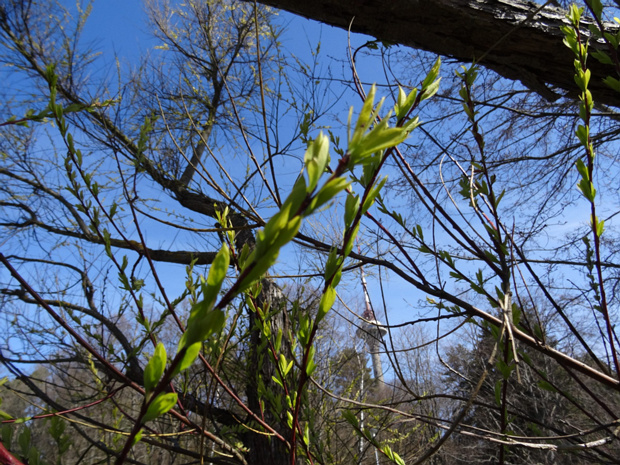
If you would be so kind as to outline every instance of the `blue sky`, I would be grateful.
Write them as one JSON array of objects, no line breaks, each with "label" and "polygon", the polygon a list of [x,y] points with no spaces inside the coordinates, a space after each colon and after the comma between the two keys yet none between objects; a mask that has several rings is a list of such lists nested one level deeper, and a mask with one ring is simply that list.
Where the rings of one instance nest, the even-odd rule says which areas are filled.
[{"label": "blue sky", "polygon": [[[95,47],[106,55],[105,61],[109,61],[113,53],[117,55],[122,66],[131,66],[142,55],[159,45],[159,41],[149,36],[146,18],[140,1],[96,0],[93,5],[93,9],[85,29],[83,38],[87,43],[92,41]],[[303,61],[311,61],[310,53],[319,41],[321,42],[321,53],[335,68],[334,73],[348,73],[347,49],[348,35],[346,31],[292,15],[281,11],[278,20],[287,27],[281,40],[285,47]],[[389,299],[388,304],[392,308],[390,312],[390,323],[399,323],[411,317],[411,305],[415,305],[417,300],[423,298],[408,285],[396,278],[384,280],[385,292]],[[367,270],[370,274],[369,287],[376,312],[381,320],[385,320],[378,281],[371,270]],[[359,71],[365,81],[374,81],[372,74],[382,72],[380,67],[363,62]],[[357,97],[349,93],[347,99],[339,103],[339,111],[347,113],[349,105],[360,106],[360,102]],[[373,38],[356,34],[350,39],[354,48]],[[361,286],[359,286],[360,295],[356,296],[357,290],[353,287],[347,296],[356,304],[361,305]],[[356,285],[355,281],[360,279],[350,275],[350,288]],[[344,316],[351,317],[345,309]],[[173,284],[172,278],[167,284]],[[183,285],[181,279],[177,285]],[[384,370],[389,367],[385,363]]]},{"label": "blue sky", "polygon": [[[149,35],[141,1],[97,0],[93,4],[93,9],[84,31],[83,40],[105,56],[100,58],[110,69],[104,70],[114,76],[115,70],[114,58],[118,57],[122,72],[127,71],[138,64],[140,57],[149,52],[159,52],[154,48],[161,43]],[[281,39],[285,47],[303,62],[310,60],[310,54],[320,40],[322,58],[321,65],[333,67],[334,78],[351,79],[347,58],[347,46],[348,40],[346,31],[330,27],[285,13],[280,13],[279,19],[287,28]],[[426,296],[394,276],[384,277],[383,282],[385,288],[386,304],[389,310],[391,324],[397,324],[423,316],[428,316],[428,308],[420,308],[419,303]],[[363,301],[358,273],[350,273],[339,289],[344,299],[351,303],[355,311],[363,312]],[[275,272],[303,273],[303,255],[310,255],[305,251],[293,253],[284,251]],[[169,294],[176,298],[184,284],[184,274],[182,266],[170,266],[162,268]],[[379,319],[385,321],[381,300],[381,294],[375,268],[367,267],[368,283],[375,310]],[[380,63],[363,59],[358,69],[363,80],[369,82],[383,79]],[[146,227],[148,243],[155,247],[166,248],[177,240],[177,236],[167,237],[155,227]],[[350,104],[359,110],[361,103],[357,96],[350,92],[338,101],[335,109],[341,121],[345,121]],[[356,35],[351,38],[352,46],[357,47],[372,38]],[[400,198],[397,205],[407,211],[409,197]],[[205,239],[199,237],[190,245],[203,248],[207,242],[197,242]],[[318,220],[329,224],[330,216],[321,216]],[[301,158],[304,150],[299,150],[293,154]],[[342,87],[339,81],[329,84]],[[72,8],[73,2],[66,1],[67,6]],[[350,314],[343,310],[343,314],[350,318]],[[333,217],[339,217],[340,213],[336,212]],[[186,245],[180,239],[181,247]],[[99,64],[95,69],[103,69]],[[118,255],[122,256],[123,252],[119,250]]]}]

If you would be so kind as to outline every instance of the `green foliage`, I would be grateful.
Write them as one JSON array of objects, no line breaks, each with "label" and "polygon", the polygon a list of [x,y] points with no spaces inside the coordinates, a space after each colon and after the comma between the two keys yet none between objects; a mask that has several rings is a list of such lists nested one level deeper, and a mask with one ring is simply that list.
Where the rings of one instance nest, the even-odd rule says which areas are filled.
[{"label": "green foliage", "polygon": [[[12,279],[0,291],[8,303],[37,306],[36,317],[15,310],[7,334],[31,334],[33,341],[60,340],[58,353],[48,346],[34,347],[60,367],[43,377],[52,394],[32,383],[18,390],[23,397],[44,399],[20,409],[25,415],[2,429],[2,439],[31,463],[42,463],[49,457],[37,448],[46,439],[58,463],[116,460],[146,463],[166,448],[173,460],[251,463],[262,449],[289,463],[365,463],[364,447],[399,465],[448,450],[437,462],[447,462],[455,450],[469,450],[501,462],[537,463],[541,435],[554,447],[574,447],[587,456],[612,461],[618,372],[614,307],[606,302],[605,285],[613,276],[615,250],[604,248],[615,241],[612,221],[597,218],[604,198],[594,142],[615,136],[611,131],[599,138],[592,95],[596,80],[587,63],[588,54],[615,67],[620,33],[604,23],[605,8],[599,0],[586,4],[594,19],[589,44],[581,27],[584,9],[572,6],[563,30],[580,99],[574,134],[582,156],[573,157],[571,144],[557,152],[524,153],[523,146],[554,145],[558,127],[573,127],[567,114],[543,136],[528,129],[536,124],[540,102],[530,105],[518,86],[496,96],[497,83],[476,62],[456,72],[459,85],[444,88],[439,106],[426,109],[424,131],[417,131],[419,106],[439,92],[441,60],[434,58],[419,68],[417,89],[402,79],[369,89],[356,120],[351,108],[347,127],[311,134],[322,125],[316,108],[281,89],[290,80],[284,61],[271,60],[270,49],[278,50],[277,30],[261,23],[265,10],[245,4],[209,1],[177,4],[150,13],[165,55],[174,50],[174,59],[135,72],[135,87],[122,94],[142,106],[118,100],[87,104],[80,89],[81,69],[67,54],[48,67],[45,47],[35,48],[21,65],[49,87],[49,102],[43,110],[25,110],[1,125],[13,132],[33,123],[55,125],[60,155],[16,154],[0,169],[4,179],[2,227],[10,247],[38,243],[40,256],[0,255]],[[351,273],[363,264],[379,276],[416,289],[403,300],[418,299],[424,308],[406,312],[405,323],[390,327],[390,385],[375,383],[356,348],[347,347],[332,308],[354,304]],[[578,195],[590,208],[590,226],[581,246],[569,241],[537,252],[564,201],[561,184],[547,186],[554,194],[539,193],[557,159],[574,161]],[[404,329],[430,326],[434,334],[396,348]],[[287,117],[297,139],[286,145],[270,122]],[[600,338],[576,327],[584,308],[591,309]],[[69,426],[96,430],[90,445],[68,431]],[[172,235],[153,247],[154,226],[173,229]],[[582,274],[559,279],[555,269],[567,264]],[[372,40],[361,48],[386,53],[396,49]],[[17,260],[30,274],[33,286],[9,265]],[[378,98],[379,89],[393,90],[393,106]],[[282,282],[281,272],[301,276],[299,297],[292,278]],[[1,356],[12,373],[19,373],[21,362]],[[436,367],[424,357],[426,347],[435,347]],[[170,298],[176,273],[181,276],[180,292]],[[15,420],[5,400],[0,418]],[[302,158],[293,153],[300,140],[307,146]],[[610,76],[604,82],[618,91],[620,80]],[[338,129],[347,129],[347,143],[340,145]],[[520,173],[519,166],[533,160],[536,167]],[[582,259],[560,257],[578,248]],[[289,263],[300,249],[299,271]],[[321,85],[307,66],[302,73]],[[562,409],[569,413],[559,418],[548,412]],[[266,79],[263,66],[278,70]],[[493,119],[509,112],[515,120]],[[386,296],[387,307],[400,295]],[[540,219],[527,210],[539,207]],[[322,227],[340,230],[315,234]],[[514,451],[512,435],[523,450]]]},{"label": "green foliage", "polygon": [[354,128],[351,133],[350,125],[353,109],[349,112],[349,139],[348,150],[349,160],[348,164],[349,168],[358,165],[364,165],[372,162],[371,156],[375,153],[387,148],[396,146],[407,138],[408,132],[399,127],[391,128],[388,127],[391,111],[380,120],[378,124],[375,124],[382,106],[385,99],[383,99],[375,106],[376,87],[373,85],[368,94]]},{"label": "green foliage", "polygon": [[155,349],[154,353],[144,370],[144,386],[147,396],[152,392],[163,375],[167,359],[166,352],[164,345],[160,342]]},{"label": "green foliage", "polygon": [[72,445],[73,441],[70,435],[65,433],[67,424],[60,416],[52,416],[50,419],[50,425],[48,429],[51,437],[56,443],[58,456],[57,461],[58,464],[62,463],[62,458],[67,452]]},{"label": "green foliage", "polygon": [[220,332],[225,324],[225,314],[222,310],[213,308],[226,275],[228,269],[230,258],[230,252],[227,245],[223,243],[222,247],[216,256],[210,269],[209,274],[205,282],[201,283],[202,293],[203,300],[194,305],[191,311],[187,324],[187,328],[179,343],[179,352],[180,352],[197,343],[201,343],[212,335]]},{"label": "green foliage", "polygon": [[147,411],[142,418],[142,422],[145,423],[151,421],[164,414],[174,407],[177,402],[178,397],[176,393],[162,393],[153,399],[148,405]]}]

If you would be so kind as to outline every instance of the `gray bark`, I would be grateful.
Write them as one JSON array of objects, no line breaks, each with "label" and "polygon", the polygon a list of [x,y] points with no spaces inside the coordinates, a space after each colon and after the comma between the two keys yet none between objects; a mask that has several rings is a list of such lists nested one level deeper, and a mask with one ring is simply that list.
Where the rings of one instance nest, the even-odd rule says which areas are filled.
[{"label": "gray bark", "polygon": [[[548,5],[539,11],[541,5],[530,1],[513,0],[315,0],[307,2],[296,0],[260,0],[265,4],[286,10],[324,23],[353,31],[371,35],[379,39],[417,48],[466,62],[476,59],[482,65],[511,80],[517,80],[550,101],[564,95],[573,98],[577,96],[577,88],[573,79],[574,70],[572,53],[563,43],[563,35],[559,28],[563,24],[569,24],[565,17],[567,11]],[[592,75],[590,89],[596,102],[620,107],[620,95],[605,85],[601,80],[610,75],[617,77],[615,68],[589,59]],[[583,22],[583,33],[588,35],[587,22]],[[590,47],[603,48],[605,44],[593,43]],[[609,25],[610,30],[617,31],[617,26]]]}]

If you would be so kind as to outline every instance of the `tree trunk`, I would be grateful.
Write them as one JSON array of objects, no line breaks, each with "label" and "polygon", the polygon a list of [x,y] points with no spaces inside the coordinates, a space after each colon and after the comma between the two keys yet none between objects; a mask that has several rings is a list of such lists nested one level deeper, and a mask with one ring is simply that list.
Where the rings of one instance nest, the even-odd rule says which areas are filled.
[{"label": "tree trunk", "polygon": [[[563,34],[558,27],[568,23],[565,10],[548,5],[538,12],[541,6],[531,1],[513,0],[395,0],[388,1],[370,0],[316,0],[309,2],[294,0],[260,0],[265,4],[279,8],[334,26],[371,35],[379,39],[413,47],[468,62],[475,60],[506,78],[520,81],[527,87],[549,100],[555,100],[561,96],[576,97],[578,90],[574,82],[573,54],[563,43]],[[592,74],[589,88],[597,102],[620,107],[620,95],[601,82],[607,75],[618,76],[613,66],[603,65],[593,58],[589,62]],[[588,22],[583,22],[582,33],[589,37]],[[610,24],[608,30],[617,31],[619,27]],[[594,43],[591,47],[604,48],[604,44]]]},{"label": "tree trunk", "polygon": [[[252,411],[261,416],[282,436],[287,437],[289,433],[286,422],[286,417],[282,415],[278,416],[273,410],[269,400],[259,395],[258,383],[260,379],[267,390],[275,393],[281,392],[281,388],[271,379],[275,373],[275,362],[262,333],[259,328],[256,314],[250,311],[249,317],[250,329],[250,351],[248,365],[246,393],[249,407]],[[262,290],[257,299],[257,304],[261,307],[269,305],[272,316],[267,323],[271,325],[272,334],[277,334],[281,328],[283,334],[281,351],[287,355],[290,351],[290,341],[287,335],[289,330],[285,296],[275,282],[267,278],[262,280]],[[289,453],[285,445],[280,441],[267,435],[258,434],[250,432],[246,437],[245,444],[248,448],[247,460],[249,465],[289,465]]]}]

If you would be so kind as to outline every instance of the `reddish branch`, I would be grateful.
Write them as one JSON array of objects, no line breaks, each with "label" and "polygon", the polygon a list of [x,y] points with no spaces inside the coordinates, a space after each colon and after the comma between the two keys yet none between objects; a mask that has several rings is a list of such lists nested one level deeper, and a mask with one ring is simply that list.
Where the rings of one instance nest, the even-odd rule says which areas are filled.
[{"label": "reddish branch", "polygon": [[4,445],[0,442],[0,464],[3,465],[25,465],[20,461],[10,452],[6,449]]}]

